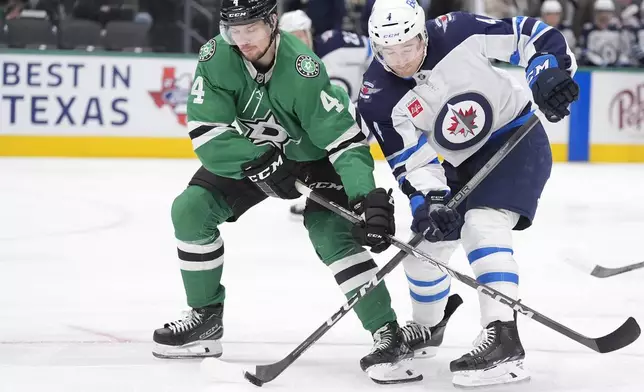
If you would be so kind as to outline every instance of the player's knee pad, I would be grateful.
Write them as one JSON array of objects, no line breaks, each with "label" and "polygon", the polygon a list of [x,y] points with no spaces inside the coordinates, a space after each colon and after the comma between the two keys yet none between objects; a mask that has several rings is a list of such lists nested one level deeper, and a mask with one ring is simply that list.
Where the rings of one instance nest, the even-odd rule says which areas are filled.
[{"label": "player's knee pad", "polygon": [[207,190],[199,186],[190,186],[173,201],[171,212],[177,243],[179,261],[181,270],[186,271],[206,271],[215,270],[223,266],[224,254],[223,241],[216,226],[223,221],[218,218],[214,196]]},{"label": "player's knee pad", "polygon": [[215,234],[218,225],[226,220],[224,211],[218,211],[216,200],[212,193],[205,189],[199,186],[188,186],[180,195],[175,198],[171,208],[171,216],[175,232],[176,239],[187,241],[198,241],[211,237]]},{"label": "player's knee pad", "polygon": [[[435,326],[442,318],[446,301],[450,291],[451,277],[429,263],[413,257],[405,257],[403,264],[408,282],[413,311],[413,320],[424,325]],[[417,246],[422,251],[438,261],[447,264],[453,253],[459,245],[459,241],[448,241],[433,243],[424,241]]]},{"label": "player's knee pad", "polygon": [[[479,283],[485,284],[513,298],[517,298],[519,277],[518,265],[513,256],[514,250],[512,246],[512,230],[519,218],[519,214],[505,210],[486,208],[476,208],[468,211],[465,215],[464,223],[461,233],[462,243],[467,255],[468,260]],[[510,308],[499,304],[485,296],[481,296],[481,324],[486,325],[494,320],[510,321],[514,314]]]}]

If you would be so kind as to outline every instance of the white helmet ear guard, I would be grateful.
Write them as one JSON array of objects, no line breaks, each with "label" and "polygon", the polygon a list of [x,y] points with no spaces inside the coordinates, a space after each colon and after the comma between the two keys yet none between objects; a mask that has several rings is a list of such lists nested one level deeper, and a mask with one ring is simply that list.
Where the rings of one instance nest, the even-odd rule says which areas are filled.
[{"label": "white helmet ear guard", "polygon": [[[421,6],[417,4],[416,0],[377,0],[374,5],[368,23],[368,31],[372,49],[377,59],[388,71],[392,72],[385,62],[380,50],[384,47],[397,45],[418,37],[426,43],[428,39],[426,26],[425,13]],[[426,56],[426,46],[423,58]]]}]

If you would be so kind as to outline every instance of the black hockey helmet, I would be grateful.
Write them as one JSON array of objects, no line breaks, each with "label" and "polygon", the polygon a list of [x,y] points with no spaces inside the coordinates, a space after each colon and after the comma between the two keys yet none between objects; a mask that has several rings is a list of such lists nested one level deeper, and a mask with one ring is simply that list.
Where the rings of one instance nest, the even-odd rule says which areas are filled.
[{"label": "black hockey helmet", "polygon": [[261,20],[267,20],[271,14],[277,13],[277,0],[223,0],[222,6],[220,12],[220,24],[229,26],[246,24]]}]

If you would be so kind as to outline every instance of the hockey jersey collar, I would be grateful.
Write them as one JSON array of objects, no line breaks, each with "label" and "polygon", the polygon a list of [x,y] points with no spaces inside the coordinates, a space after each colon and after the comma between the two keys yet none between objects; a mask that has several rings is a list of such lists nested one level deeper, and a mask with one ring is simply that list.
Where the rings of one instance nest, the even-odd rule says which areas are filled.
[{"label": "hockey jersey collar", "polygon": [[275,41],[276,43],[275,58],[271,67],[266,73],[261,73],[257,71],[253,64],[242,56],[243,63],[246,67],[246,69],[252,78],[259,84],[265,84],[269,81],[272,76],[279,53],[280,40],[281,40],[280,34],[277,34]]}]

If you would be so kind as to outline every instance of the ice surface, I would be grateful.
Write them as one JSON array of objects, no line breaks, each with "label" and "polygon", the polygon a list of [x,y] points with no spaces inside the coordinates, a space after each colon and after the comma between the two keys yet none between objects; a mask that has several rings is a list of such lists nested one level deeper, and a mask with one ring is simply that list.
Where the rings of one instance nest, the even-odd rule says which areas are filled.
[{"label": "ice surface", "polygon": [[[200,361],[159,360],[150,355],[152,330],[179,316],[185,305],[169,213],[173,198],[184,188],[199,164],[196,160],[0,159],[0,391],[93,391],[97,392],[172,391],[256,391],[250,383],[214,383],[200,372]],[[521,296],[526,304],[588,336],[601,336],[613,330],[631,315],[644,323],[644,269],[605,279],[594,278],[564,260],[577,260],[612,267],[643,260],[641,233],[644,227],[644,165],[556,164],[542,199],[534,227],[515,235],[515,255],[521,268]],[[247,366],[280,360],[345,302],[327,268],[317,260],[303,227],[288,216],[289,201],[269,200],[251,210],[236,223],[221,227],[226,247],[224,282],[227,288],[224,359]],[[402,386],[377,386],[359,370],[358,361],[370,348],[370,338],[351,313],[280,377],[262,388],[273,391],[354,391],[358,390],[453,391],[448,362],[466,352],[479,331],[477,296],[473,290],[455,281],[451,288],[466,300],[450,322],[443,347],[436,358],[416,362],[425,377],[424,382]],[[484,389],[503,391],[644,391],[644,340],[613,354],[598,354],[525,318],[519,323],[532,377],[531,383]],[[401,323],[411,315],[406,281],[401,267],[386,279]],[[396,192],[398,236],[407,239],[410,220],[404,195]],[[396,186],[385,166],[376,167],[379,186]],[[461,271],[471,273],[463,252],[459,250],[450,264]],[[376,258],[381,266],[396,252],[390,250]]]}]

